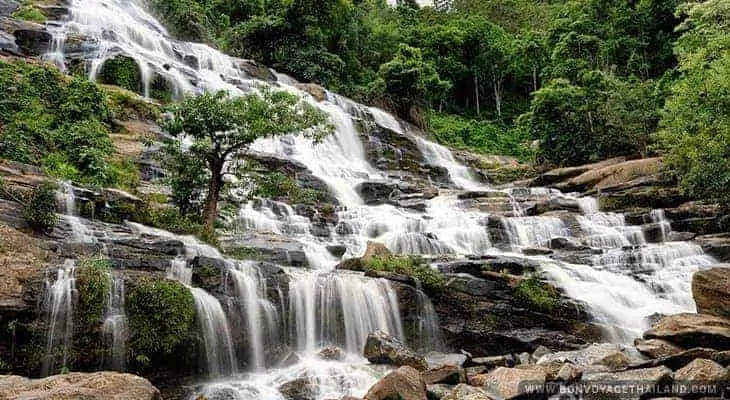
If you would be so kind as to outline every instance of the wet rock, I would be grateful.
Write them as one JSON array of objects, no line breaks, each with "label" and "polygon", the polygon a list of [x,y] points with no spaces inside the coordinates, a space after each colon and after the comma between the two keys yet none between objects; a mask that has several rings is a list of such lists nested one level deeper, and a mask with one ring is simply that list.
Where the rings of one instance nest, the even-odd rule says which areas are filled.
[{"label": "wet rock", "polygon": [[381,243],[371,241],[367,241],[366,250],[362,258],[366,259],[374,257],[387,257],[393,254],[390,251],[386,246]]},{"label": "wet rock", "polygon": [[315,236],[320,237],[329,238],[331,234],[331,232],[329,226],[325,223],[314,223],[310,225],[310,233]]},{"label": "wet rock", "polygon": [[454,387],[453,385],[439,384],[426,384],[427,396],[428,400],[439,400],[444,398],[448,393],[452,391]]},{"label": "wet rock", "polygon": [[327,245],[326,248],[330,254],[337,258],[342,258],[345,253],[346,253],[347,249],[348,248],[344,245]]},{"label": "wet rock", "polygon": [[533,369],[523,369],[499,367],[485,376],[482,384],[487,392],[491,393],[505,400],[517,398],[525,394],[525,383],[538,385],[545,383],[546,378],[545,374],[541,371]]},{"label": "wet rock", "polygon": [[464,354],[458,353],[449,353],[433,352],[429,352],[426,356],[427,364],[428,362],[429,367],[436,367],[445,365],[456,366],[463,366],[467,360],[468,356]]},{"label": "wet rock", "polygon": [[716,267],[711,269],[699,271],[694,274],[692,281],[692,293],[697,306],[698,313],[710,315],[725,318],[730,318],[730,268],[726,267]]},{"label": "wet rock", "polygon": [[698,358],[711,359],[715,359],[718,352],[712,349],[704,348],[694,348],[682,352],[655,359],[651,360],[632,363],[631,367],[632,369],[654,367],[661,366],[665,366],[673,370],[681,368],[689,363],[693,360]]},{"label": "wet rock", "polygon": [[619,345],[607,343],[601,344],[593,344],[583,349],[571,351],[566,351],[549,354],[544,356],[537,361],[537,364],[543,364],[557,361],[563,363],[568,362],[580,366],[585,366],[593,364],[598,364],[605,358],[623,350],[623,347]]},{"label": "wet rock", "polygon": [[466,276],[458,276],[448,275],[445,284],[445,289],[458,291],[475,296],[487,296],[496,288],[496,284],[487,280]]},{"label": "wet rock", "polygon": [[717,235],[710,235],[698,236],[695,240],[703,249],[707,253],[723,262],[730,262],[730,234],[719,234]]},{"label": "wet rock", "polygon": [[458,366],[448,365],[443,365],[428,370],[421,373],[421,375],[426,384],[432,384],[439,383],[455,385],[457,384],[466,382],[466,377],[464,369]]},{"label": "wet rock", "polygon": [[0,376],[0,398],[23,398],[43,400],[74,400],[78,399],[99,400],[113,399],[124,400],[162,400],[160,392],[146,379],[134,375],[111,372],[96,372],[94,373],[73,373],[61,375],[56,375],[41,379],[29,379],[12,375]]},{"label": "wet rock", "polygon": [[321,102],[327,99],[327,91],[322,86],[312,83],[296,83],[295,87],[310,94],[313,98],[319,102]]},{"label": "wet rock", "polygon": [[248,76],[262,80],[272,82],[277,80],[276,76],[273,74],[269,68],[252,60],[239,60],[237,67],[247,73]]},{"label": "wet rock", "polygon": [[718,382],[727,383],[730,378],[730,372],[721,365],[713,361],[705,359],[698,358],[675,372],[674,377],[675,381],[680,382],[703,382],[701,383]]},{"label": "wet rock", "polygon": [[679,353],[685,350],[667,341],[656,339],[648,339],[648,340],[637,338],[634,342],[635,348],[641,353],[651,358],[660,358],[665,357]]},{"label": "wet rock", "polygon": [[227,253],[235,251],[246,251],[254,254],[259,260],[281,265],[298,267],[307,266],[308,262],[305,254],[303,245],[296,241],[286,237],[272,234],[256,233],[251,234],[244,234],[231,237],[222,237],[220,240],[221,248]]},{"label": "wet rock", "polygon": [[16,1],[12,0],[0,0],[0,16],[10,16],[14,12],[20,7],[20,3]]},{"label": "wet rock", "polygon": [[451,390],[448,394],[441,398],[441,400],[493,400],[493,397],[489,396],[487,392],[480,388],[463,384],[459,384]]},{"label": "wet rock", "polygon": [[667,316],[663,318],[653,325],[651,329],[644,333],[644,339],[660,339],[668,341],[682,347],[689,348],[699,345],[705,346],[717,350],[730,350],[730,321],[722,318],[713,316],[700,314],[683,313]]},{"label": "wet rock", "polygon": [[333,346],[328,346],[319,351],[318,355],[321,359],[328,360],[340,360],[344,359],[344,355],[341,349],[337,347]]},{"label": "wet rock", "polygon": [[376,331],[368,335],[364,350],[364,357],[373,364],[386,364],[400,366],[409,366],[423,372],[428,369],[428,365],[424,358],[417,354],[395,338],[381,331]]},{"label": "wet rock", "polygon": [[369,390],[363,400],[387,400],[391,399],[410,400],[426,400],[426,385],[418,371],[412,367],[406,366],[401,367],[385,376],[373,386]]},{"label": "wet rock", "polygon": [[534,360],[538,360],[542,357],[546,355],[554,353],[551,350],[544,346],[541,345],[532,353],[532,357]]},{"label": "wet rock", "polygon": [[[638,390],[650,391],[654,385],[666,384],[672,381],[672,370],[662,366],[661,367],[605,373],[584,373],[582,377],[581,382],[592,384],[596,384],[618,382],[641,382],[643,386],[638,387]],[[602,392],[593,394],[591,398],[610,399],[618,399],[625,398],[623,394],[619,393],[609,393]],[[632,393],[637,398],[641,398],[641,393]]]},{"label": "wet rock", "polygon": [[302,377],[285,383],[278,387],[278,389],[285,399],[290,400],[315,400],[317,393],[317,386],[310,377]]},{"label": "wet rock", "polygon": [[666,241],[672,242],[681,241],[689,241],[695,239],[697,236],[697,234],[692,232],[684,232],[670,231],[667,235]]},{"label": "wet rock", "polygon": [[557,374],[555,378],[557,381],[566,382],[572,382],[576,381],[580,379],[583,373],[582,369],[575,365],[570,363],[565,363],[560,369]]},{"label": "wet rock", "polygon": [[520,251],[525,255],[530,256],[547,255],[550,255],[554,253],[554,251],[550,249],[546,248],[538,247],[526,247],[528,248],[524,248]]},{"label": "wet rock", "polygon": [[551,249],[569,251],[578,251],[587,250],[591,247],[586,246],[575,240],[570,238],[562,237],[554,237],[549,242],[549,246]]},{"label": "wet rock", "polygon": [[346,259],[339,263],[336,267],[336,269],[355,271],[364,271],[364,264],[361,257]]},{"label": "wet rock", "polygon": [[31,22],[5,17],[0,17],[0,31],[6,32],[15,38],[15,43],[22,52],[27,55],[36,56],[44,54],[50,47],[52,36],[43,25]]},{"label": "wet rock", "polygon": [[470,366],[482,366],[487,368],[504,367],[512,367],[516,364],[516,360],[510,355],[501,355],[499,356],[483,357],[473,358],[469,359],[465,365]]},{"label": "wet rock", "polygon": [[594,364],[602,365],[606,367],[610,370],[618,370],[623,369],[629,366],[633,361],[621,351],[617,351],[603,357]]}]

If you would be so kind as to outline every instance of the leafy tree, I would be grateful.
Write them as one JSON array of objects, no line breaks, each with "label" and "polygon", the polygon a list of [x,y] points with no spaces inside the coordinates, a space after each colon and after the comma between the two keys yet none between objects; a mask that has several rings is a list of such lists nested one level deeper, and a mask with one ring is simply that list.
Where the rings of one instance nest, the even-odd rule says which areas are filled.
[{"label": "leafy tree", "polygon": [[680,61],[681,78],[673,85],[663,111],[658,136],[660,148],[666,152],[665,159],[667,166],[679,177],[682,187],[694,197],[718,200],[726,208],[730,208],[730,195],[727,189],[730,183],[730,105],[730,34],[726,29],[730,20],[730,0],[712,0],[690,5],[681,10],[689,15],[680,28],[682,32],[675,49]]},{"label": "leafy tree", "polygon": [[444,92],[450,88],[450,82],[441,80],[433,65],[423,60],[420,49],[402,45],[393,60],[382,65],[378,72],[379,79],[374,83],[378,91],[382,91],[386,103],[400,115],[409,115],[416,123],[419,109],[427,106],[442,96]]},{"label": "leafy tree", "polygon": [[223,182],[225,163],[244,152],[256,139],[300,132],[317,140],[332,130],[326,123],[326,116],[312,105],[301,100],[296,96],[283,91],[273,91],[267,88],[262,87],[256,92],[237,97],[230,97],[224,92],[187,97],[182,103],[172,105],[169,110],[171,116],[165,125],[168,132],[174,136],[190,138],[193,143],[184,151],[205,163],[205,168],[208,175],[207,196],[204,204],[203,215],[206,231],[212,232],[217,213],[217,205]]}]

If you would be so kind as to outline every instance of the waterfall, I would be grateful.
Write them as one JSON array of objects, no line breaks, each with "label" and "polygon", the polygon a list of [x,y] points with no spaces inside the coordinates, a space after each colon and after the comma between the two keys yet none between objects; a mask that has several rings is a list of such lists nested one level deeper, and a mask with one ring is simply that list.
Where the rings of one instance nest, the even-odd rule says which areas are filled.
[{"label": "waterfall", "polygon": [[68,259],[59,267],[54,282],[48,276],[44,283],[43,310],[47,325],[47,335],[45,353],[42,365],[42,376],[47,376],[58,372],[58,367],[66,368],[73,331],[73,305],[76,294],[74,271],[75,273],[75,261]]},{"label": "waterfall", "polygon": [[103,329],[106,345],[109,351],[110,357],[104,363],[105,368],[124,372],[126,365],[126,347],[128,323],[125,311],[125,289],[124,276],[120,274],[111,274],[109,278],[111,283],[110,288],[106,313],[104,320]]},{"label": "waterfall", "polygon": [[208,374],[214,376],[228,375],[237,373],[237,361],[234,353],[230,330],[227,318],[218,300],[204,290],[199,288],[191,287],[190,289],[194,298],[196,313],[202,333]]},{"label": "waterfall", "polygon": [[[251,150],[303,164],[330,189],[337,200],[338,230],[315,236],[315,225],[287,204],[266,200],[243,203],[232,225],[239,235],[265,234],[299,243],[312,270],[281,268],[287,279],[278,289],[279,315],[266,292],[272,292],[257,263],[228,260],[225,274],[232,283],[238,308],[246,332],[232,332],[220,302],[202,289],[191,287],[192,269],[188,262],[197,256],[225,259],[218,250],[190,236],[181,236],[136,224],[127,224],[141,234],[176,239],[185,243],[185,254],[172,261],[168,276],[191,288],[211,375],[226,375],[238,370],[232,344],[245,337],[250,374],[206,386],[201,392],[213,398],[215,393],[232,393],[244,399],[279,399],[276,387],[295,378],[311,377],[317,385],[316,400],[353,395],[361,397],[378,376],[360,356],[368,332],[382,329],[403,340],[405,334],[399,314],[395,283],[334,270],[339,260],[327,250],[332,246],[346,247],[345,257],[362,255],[369,240],[384,243],[394,254],[447,255],[451,258],[504,254],[534,260],[543,274],[569,296],[585,303],[613,341],[628,343],[648,326],[647,315],[695,310],[689,287],[692,273],[715,261],[694,244],[669,241],[671,228],[659,210],[650,217],[661,231],[660,240],[650,240],[641,227],[628,225],[622,214],[601,212],[596,199],[563,194],[554,189],[526,188],[498,191],[481,182],[447,148],[420,137],[392,115],[328,92],[321,103],[297,88],[294,79],[278,73],[276,83],[256,81],[241,66],[245,61],[229,57],[205,45],[177,41],[135,0],[72,0],[69,19],[57,30],[59,44],[71,33],[88,38],[89,76],[93,79],[108,58],[123,54],[140,64],[145,96],[153,79],[163,78],[180,94],[223,89],[237,96],[257,84],[268,84],[296,94],[327,114],[336,131],[317,145],[301,135],[262,139],[253,144]],[[414,142],[426,164],[447,170],[450,182],[437,182],[439,196],[426,200],[418,211],[387,204],[367,206],[355,188],[362,182],[407,183],[392,177],[392,171],[380,171],[369,162],[359,126],[381,127]],[[417,300],[417,347],[438,347],[438,330],[432,303],[421,292]],[[565,237],[588,250],[581,254],[583,264],[573,264],[574,260],[520,254],[527,247],[546,247],[555,237]],[[296,355],[288,366],[269,368],[265,357],[277,330],[284,332],[282,339]],[[478,191],[505,201],[508,209],[491,213],[459,198],[462,190]],[[73,286],[72,271],[48,286],[49,298],[70,302]],[[523,197],[570,204],[571,213],[547,212],[540,215],[523,202]],[[345,349],[345,361],[321,360],[315,353],[325,345],[337,345]],[[495,221],[504,228],[505,244],[489,235]],[[54,331],[67,326],[60,310],[52,318]],[[50,289],[62,283],[70,286],[66,298]],[[64,217],[72,225],[74,203]],[[186,57],[198,60],[195,67],[185,62]],[[48,334],[56,340],[63,340],[63,334]],[[83,223],[71,228],[81,231]]]},{"label": "waterfall", "polygon": [[77,216],[76,207],[76,197],[74,192],[74,188],[70,182],[63,181],[59,185],[59,189],[56,194],[56,200],[62,209],[64,214],[60,218],[69,225],[72,234],[70,241],[76,243],[91,243],[95,242],[95,238],[82,219]]},{"label": "waterfall", "polygon": [[276,330],[279,319],[275,308],[266,298],[266,283],[259,269],[254,262],[232,262],[228,272],[233,281],[237,296],[242,304],[242,312],[245,317],[250,353],[250,367],[254,370],[260,370],[265,367],[264,353],[266,346],[266,334]]}]

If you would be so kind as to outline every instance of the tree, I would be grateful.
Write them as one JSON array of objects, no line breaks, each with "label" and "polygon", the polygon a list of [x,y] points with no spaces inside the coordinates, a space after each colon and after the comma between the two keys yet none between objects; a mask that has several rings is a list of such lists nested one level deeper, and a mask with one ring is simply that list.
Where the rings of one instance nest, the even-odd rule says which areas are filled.
[{"label": "tree", "polygon": [[181,103],[171,106],[169,110],[171,115],[164,128],[173,136],[192,138],[192,144],[185,150],[198,159],[203,160],[208,173],[207,192],[202,215],[206,231],[212,232],[217,214],[217,205],[222,186],[226,163],[235,156],[240,155],[257,139],[300,132],[315,139],[320,139],[332,130],[325,115],[312,105],[289,93],[261,87],[257,91],[238,97],[230,97],[224,92],[187,97]]},{"label": "tree", "polygon": [[416,121],[416,117],[419,108],[426,107],[442,97],[451,86],[450,82],[442,80],[431,63],[424,61],[420,49],[405,45],[402,45],[394,58],[381,66],[378,72],[379,79],[375,83],[377,90],[383,94],[399,115],[408,117],[415,122],[422,123],[422,121]]},{"label": "tree", "polygon": [[665,104],[658,134],[659,148],[664,151],[666,164],[680,180],[682,188],[693,197],[717,200],[725,209],[730,209],[730,126],[730,36],[727,29],[730,19],[730,0],[712,0],[700,3],[693,3],[683,10],[689,17],[680,27],[682,34],[675,47],[680,63],[681,78],[676,81]]}]

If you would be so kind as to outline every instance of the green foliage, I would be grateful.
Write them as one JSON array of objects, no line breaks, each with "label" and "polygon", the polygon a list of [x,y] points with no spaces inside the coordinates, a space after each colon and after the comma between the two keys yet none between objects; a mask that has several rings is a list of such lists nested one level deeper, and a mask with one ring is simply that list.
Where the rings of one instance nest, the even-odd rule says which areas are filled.
[{"label": "green foliage", "polygon": [[188,288],[176,281],[151,280],[141,282],[129,295],[126,303],[132,335],[130,344],[135,357],[143,356],[148,359],[173,353],[177,347],[185,343],[193,326],[195,314],[193,297]]},{"label": "green foliage", "polygon": [[32,64],[20,61],[12,62],[0,61],[0,89],[5,95],[0,102],[0,157],[40,166],[50,175],[64,179],[71,179],[90,185],[116,185],[118,176],[107,161],[114,150],[106,124],[110,117],[109,110],[104,93],[94,84],[82,77],[68,78],[62,76],[53,66]]},{"label": "green foliage", "polygon": [[184,134],[193,139],[193,144],[184,150],[179,142],[168,143],[163,149],[164,164],[170,169],[175,202],[180,206],[183,213],[193,208],[192,203],[197,200],[204,189],[200,184],[206,182],[207,196],[202,214],[205,226],[204,233],[212,235],[217,211],[217,204],[223,184],[223,169],[225,160],[245,150],[257,139],[300,132],[317,140],[332,131],[325,114],[310,104],[289,93],[261,87],[258,92],[231,98],[224,92],[187,97],[183,102],[169,106],[170,117],[165,124],[166,130],[175,137]]},{"label": "green foliage", "polygon": [[313,204],[323,200],[324,196],[322,192],[309,188],[303,188],[299,186],[296,180],[285,174],[280,172],[274,172],[266,174],[258,174],[253,177],[255,187],[251,194],[252,197],[256,197],[270,199],[279,199],[291,204]]},{"label": "green foliage", "polygon": [[12,15],[13,18],[19,19],[27,21],[41,24],[45,22],[46,18],[44,14],[37,7],[33,5],[23,5],[16,11]]},{"label": "green foliage", "polygon": [[108,300],[111,282],[110,267],[109,259],[99,259],[87,259],[82,262],[76,274],[76,286],[79,296],[79,301],[76,310],[76,319],[85,331],[92,331],[102,323]]},{"label": "green foliage", "polygon": [[432,293],[440,291],[445,284],[445,277],[437,270],[432,268],[419,257],[411,256],[373,256],[364,260],[364,271],[379,271],[392,272],[407,275],[415,279],[421,283],[426,290]]},{"label": "green foliage", "polygon": [[105,87],[105,91],[107,102],[109,105],[110,114],[116,119],[125,120],[135,120],[133,119],[154,121],[159,118],[161,111],[158,105],[143,98],[132,92],[114,87]]},{"label": "green foliage", "polygon": [[230,257],[242,260],[256,260],[261,259],[262,256],[261,251],[255,248],[243,247],[236,247],[234,248],[226,249],[225,254]]},{"label": "green foliage", "polygon": [[57,185],[52,182],[45,182],[32,191],[23,208],[23,216],[31,227],[39,231],[51,231],[59,219],[56,213],[56,195]]},{"label": "green foliage", "polygon": [[658,136],[660,148],[666,152],[665,163],[679,179],[685,192],[697,198],[704,198],[718,201],[725,209],[730,209],[730,144],[730,55],[730,35],[726,29],[730,19],[730,0],[712,0],[687,6],[684,10],[688,16],[681,27],[682,35],[675,46],[680,62],[681,77],[673,85],[662,114],[661,127]]},{"label": "green foliage", "polygon": [[135,61],[131,58],[123,56],[119,56],[108,60],[102,66],[99,77],[102,83],[115,85],[134,92],[141,93],[142,89],[141,73],[139,67]]},{"label": "green foliage", "polygon": [[524,161],[529,161],[534,157],[533,152],[529,147],[531,137],[529,132],[509,127],[502,123],[480,120],[433,112],[429,114],[428,126],[431,133],[438,142],[451,147],[470,149],[485,154],[495,154],[512,156]]},{"label": "green foliage", "polygon": [[527,302],[538,310],[549,312],[553,311],[559,304],[560,300],[560,296],[557,290],[552,286],[543,282],[536,275],[532,275],[526,278],[523,278],[515,288],[514,291],[517,296]]}]

